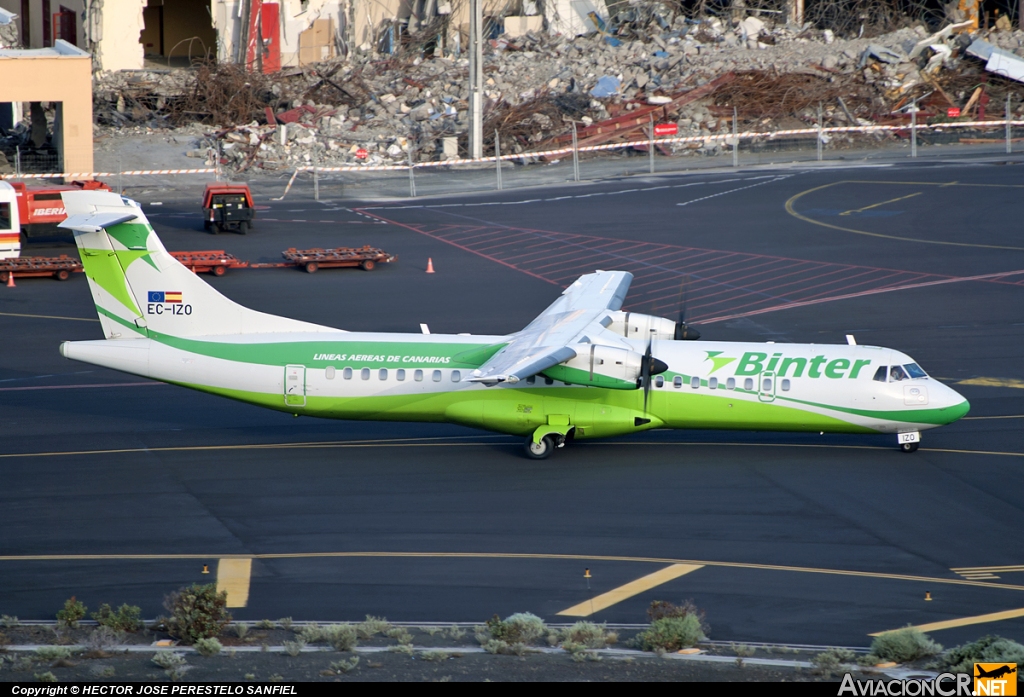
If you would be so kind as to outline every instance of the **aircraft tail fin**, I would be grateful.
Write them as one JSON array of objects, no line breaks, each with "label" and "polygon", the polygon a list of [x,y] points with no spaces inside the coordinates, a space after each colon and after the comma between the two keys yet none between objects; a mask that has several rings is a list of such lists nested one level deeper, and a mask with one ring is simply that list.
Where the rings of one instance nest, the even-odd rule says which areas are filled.
[{"label": "aircraft tail fin", "polygon": [[73,230],[105,337],[109,339],[145,338],[155,334],[179,337],[305,331],[338,331],[326,327],[263,313],[242,306],[221,294],[169,254],[151,226],[138,203],[107,191],[70,191],[61,193],[68,217],[60,226]]}]

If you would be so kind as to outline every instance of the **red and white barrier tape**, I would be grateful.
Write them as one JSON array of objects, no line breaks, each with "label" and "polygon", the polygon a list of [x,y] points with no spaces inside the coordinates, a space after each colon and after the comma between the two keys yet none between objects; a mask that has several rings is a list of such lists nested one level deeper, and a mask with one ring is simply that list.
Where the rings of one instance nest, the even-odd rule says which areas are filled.
[{"label": "red and white barrier tape", "polygon": [[121,175],[135,176],[146,175],[159,175],[200,174],[217,174],[217,168],[198,168],[196,169],[174,169],[152,170],[132,170],[120,172],[51,173],[31,174],[8,174],[0,175],[0,180],[9,179],[31,179],[54,178],[76,179],[87,178],[110,177]]}]

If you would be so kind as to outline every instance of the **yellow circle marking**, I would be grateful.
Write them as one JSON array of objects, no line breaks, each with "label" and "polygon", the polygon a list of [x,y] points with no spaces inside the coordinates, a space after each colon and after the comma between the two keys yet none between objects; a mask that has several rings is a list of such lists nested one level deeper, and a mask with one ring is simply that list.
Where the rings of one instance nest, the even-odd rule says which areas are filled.
[{"label": "yellow circle marking", "polygon": [[989,185],[950,183],[945,184],[930,182],[875,182],[851,180],[826,184],[798,193],[786,201],[785,208],[790,215],[804,221],[815,225],[856,234],[900,241],[950,246],[1024,251],[1024,247],[1020,247],[931,240],[859,230],[816,220],[802,214],[795,210],[794,205],[799,199],[807,195],[841,184],[885,184],[919,186],[967,186],[1009,188],[1024,188],[1016,185]]}]

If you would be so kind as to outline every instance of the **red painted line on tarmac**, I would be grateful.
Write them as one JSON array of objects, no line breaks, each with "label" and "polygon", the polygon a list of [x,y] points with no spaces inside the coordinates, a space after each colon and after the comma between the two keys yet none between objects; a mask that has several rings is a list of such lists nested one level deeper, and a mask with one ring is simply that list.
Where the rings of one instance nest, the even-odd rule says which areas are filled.
[{"label": "red painted line on tarmac", "polygon": [[52,390],[63,389],[99,388],[118,387],[151,386],[158,386],[165,385],[166,383],[150,381],[144,382],[126,382],[114,383],[92,384],[59,385],[51,386],[36,386],[0,388],[0,392],[17,391]]}]

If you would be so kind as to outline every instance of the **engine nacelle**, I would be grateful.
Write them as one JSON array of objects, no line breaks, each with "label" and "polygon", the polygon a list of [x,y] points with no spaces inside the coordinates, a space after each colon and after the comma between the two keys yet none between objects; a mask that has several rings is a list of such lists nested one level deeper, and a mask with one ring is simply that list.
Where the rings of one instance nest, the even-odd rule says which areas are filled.
[{"label": "engine nacelle", "polygon": [[546,370],[542,373],[550,378],[573,384],[587,385],[615,389],[637,389],[643,358],[642,354],[622,348],[591,344],[589,345],[576,345],[577,357]]},{"label": "engine nacelle", "polygon": [[616,334],[631,339],[641,339],[672,340],[676,338],[676,329],[677,323],[670,319],[638,313],[615,311],[608,314],[605,327]]}]

